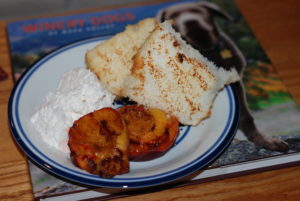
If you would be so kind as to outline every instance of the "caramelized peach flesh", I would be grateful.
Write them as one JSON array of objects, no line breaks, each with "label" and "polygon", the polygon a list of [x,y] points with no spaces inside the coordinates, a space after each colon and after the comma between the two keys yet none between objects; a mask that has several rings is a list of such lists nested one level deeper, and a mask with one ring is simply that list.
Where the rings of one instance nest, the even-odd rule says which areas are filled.
[{"label": "caramelized peach flesh", "polygon": [[179,124],[178,120],[174,117],[168,115],[163,111],[159,109],[150,108],[146,108],[140,105],[128,105],[122,107],[118,109],[126,123],[129,137],[130,141],[130,160],[138,161],[142,161],[149,160],[156,158],[164,154],[173,146],[176,139],[178,135],[179,129]]},{"label": "caramelized peach flesh", "polygon": [[116,175],[130,172],[129,171],[129,138],[128,138],[126,126],[119,112],[111,108],[104,108],[88,114],[75,121],[69,132],[69,139],[68,144],[71,152],[70,156],[73,163],[80,168],[104,178],[110,178]]}]

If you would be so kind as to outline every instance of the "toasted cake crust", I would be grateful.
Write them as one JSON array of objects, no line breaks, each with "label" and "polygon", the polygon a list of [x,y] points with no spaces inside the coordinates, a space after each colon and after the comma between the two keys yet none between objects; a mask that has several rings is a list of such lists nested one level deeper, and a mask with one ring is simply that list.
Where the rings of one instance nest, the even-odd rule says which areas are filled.
[{"label": "toasted cake crust", "polygon": [[204,57],[196,50],[182,40],[180,35],[174,30],[168,21],[158,25],[141,47],[138,52],[133,58],[133,67],[130,74],[126,80],[124,90],[126,96],[142,105],[161,109],[177,117],[181,123],[189,125],[197,125],[203,119],[209,117],[212,104],[217,94],[225,85],[239,80],[239,75],[235,70],[227,71],[222,68],[218,68]]},{"label": "toasted cake crust", "polygon": [[128,25],[124,31],[105,41],[101,43],[91,50],[87,51],[86,58],[87,67],[93,72],[97,75],[101,82],[114,94],[118,96],[123,96],[123,88],[124,86],[123,81],[130,73],[131,68],[133,64],[132,58],[137,52],[139,48],[144,42],[154,29],[157,24],[155,18],[148,18],[141,21],[134,25]]}]

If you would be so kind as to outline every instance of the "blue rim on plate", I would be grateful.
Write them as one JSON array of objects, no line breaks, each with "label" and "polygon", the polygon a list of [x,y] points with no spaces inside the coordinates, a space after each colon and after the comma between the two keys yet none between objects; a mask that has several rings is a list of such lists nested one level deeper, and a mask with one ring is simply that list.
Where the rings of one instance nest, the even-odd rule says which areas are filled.
[{"label": "blue rim on plate", "polygon": [[[54,51],[38,61],[29,69],[23,74],[16,84],[10,96],[8,107],[8,117],[11,130],[15,140],[19,146],[33,162],[45,170],[58,176],[77,183],[91,186],[117,188],[135,188],[148,187],[167,183],[179,179],[192,173],[193,172],[206,166],[219,156],[230,143],[236,133],[240,112],[240,107],[236,90],[234,84],[225,87],[225,91],[229,100],[229,116],[223,130],[214,144],[204,153],[187,164],[173,170],[149,176],[134,178],[116,178],[106,179],[98,177],[98,176],[80,172],[70,169],[59,164],[55,161],[49,158],[32,144],[23,128],[19,118],[19,101],[23,88],[30,78],[45,62],[59,54],[72,48],[80,46],[84,44],[100,41],[107,38],[100,37],[77,42]],[[184,138],[184,135],[175,141],[178,145]],[[189,126],[186,130],[185,134],[189,131]]]}]

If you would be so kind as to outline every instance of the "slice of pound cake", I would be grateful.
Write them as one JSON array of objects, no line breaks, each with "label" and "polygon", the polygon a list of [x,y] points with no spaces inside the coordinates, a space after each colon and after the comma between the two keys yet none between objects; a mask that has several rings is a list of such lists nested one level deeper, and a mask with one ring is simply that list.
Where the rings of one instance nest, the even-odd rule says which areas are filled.
[{"label": "slice of pound cake", "polygon": [[159,24],[147,39],[133,58],[133,64],[131,72],[125,82],[124,91],[124,95],[140,104],[150,107],[161,109],[177,117],[182,124],[191,125],[197,125],[200,121],[209,116],[212,104],[218,92],[226,85],[241,79],[235,69],[227,71],[223,68],[216,66],[183,40],[179,34],[172,27],[170,22],[166,21],[163,23]]},{"label": "slice of pound cake", "polygon": [[101,43],[91,50],[87,51],[86,56],[86,60],[87,66],[91,71],[95,73],[100,80],[110,92],[118,96],[122,96],[123,95],[122,91],[124,86],[123,80],[130,74],[130,70],[133,64],[132,58],[137,52],[140,47],[151,33],[154,29],[157,24],[155,18],[148,18],[138,22],[137,24],[133,25],[128,25],[124,31],[105,41]]}]

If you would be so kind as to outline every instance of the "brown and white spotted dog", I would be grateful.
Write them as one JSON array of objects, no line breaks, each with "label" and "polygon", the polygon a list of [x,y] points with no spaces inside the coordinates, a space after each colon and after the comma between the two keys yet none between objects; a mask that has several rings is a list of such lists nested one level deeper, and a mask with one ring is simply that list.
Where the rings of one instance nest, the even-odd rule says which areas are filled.
[{"label": "brown and white spotted dog", "polygon": [[[201,52],[205,56],[214,62],[217,66],[221,66],[227,69],[234,67],[238,71],[241,77],[246,64],[246,61],[243,55],[239,49],[229,36],[225,34],[215,22],[214,17],[220,17],[230,22],[234,21],[227,13],[222,10],[215,4],[207,2],[188,3],[176,4],[160,11],[156,16],[158,21],[162,22],[165,20],[173,20],[175,30],[177,30],[186,41]],[[248,139],[258,146],[261,146],[267,149],[283,152],[287,152],[289,148],[286,143],[279,139],[267,137],[260,132],[256,127],[254,119],[249,110],[242,81],[237,84],[237,89],[240,100],[241,108],[241,116],[239,124],[239,128],[245,135]]]}]

